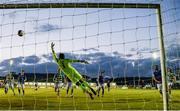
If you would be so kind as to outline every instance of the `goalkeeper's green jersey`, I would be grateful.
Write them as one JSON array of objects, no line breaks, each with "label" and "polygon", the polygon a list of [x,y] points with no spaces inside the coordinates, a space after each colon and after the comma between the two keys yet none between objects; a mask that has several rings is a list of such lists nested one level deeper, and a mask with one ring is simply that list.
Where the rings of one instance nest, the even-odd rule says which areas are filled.
[{"label": "goalkeeper's green jersey", "polygon": [[81,62],[79,60],[75,60],[65,59],[57,59],[55,52],[53,50],[53,57],[56,62],[58,65],[60,69],[73,83],[77,83],[81,78],[82,80],[82,77],[80,73],[73,67],[72,66],[71,64],[77,62]]}]

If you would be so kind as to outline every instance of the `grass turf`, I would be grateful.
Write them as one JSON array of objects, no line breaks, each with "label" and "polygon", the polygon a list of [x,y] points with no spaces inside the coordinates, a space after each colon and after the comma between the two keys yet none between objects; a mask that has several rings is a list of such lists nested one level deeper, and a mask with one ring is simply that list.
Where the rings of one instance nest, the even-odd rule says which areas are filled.
[{"label": "grass turf", "polygon": [[[66,90],[64,89],[61,90],[61,96],[57,97],[55,92],[53,88],[43,89],[38,89],[38,91],[34,91],[34,89],[26,88],[25,91],[25,96],[19,95],[17,91],[17,89],[15,89],[16,94],[15,97],[10,89],[7,95],[4,94],[4,89],[0,88],[0,110],[53,110],[60,110],[58,109],[65,110],[117,110],[132,110],[130,109],[137,110],[156,110],[163,109],[163,105],[162,98],[158,92],[157,90],[134,89],[126,89],[124,90],[119,88],[113,89],[112,88],[110,92],[105,91],[105,96],[103,97],[97,97],[93,100],[90,99],[88,95],[84,94],[81,89],[75,89],[74,92],[74,97],[66,97]],[[173,90],[172,93],[172,101],[170,102],[170,106],[172,110],[180,110],[180,90]]]}]

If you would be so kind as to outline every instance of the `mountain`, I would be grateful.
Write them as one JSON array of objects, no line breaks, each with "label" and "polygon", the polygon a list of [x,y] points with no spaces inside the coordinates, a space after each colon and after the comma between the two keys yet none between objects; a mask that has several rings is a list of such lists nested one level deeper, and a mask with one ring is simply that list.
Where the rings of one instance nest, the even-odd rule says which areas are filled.
[{"label": "mountain", "polygon": [[[86,64],[74,63],[73,65],[80,73],[88,75],[92,77],[97,77],[99,71],[101,70],[105,70],[105,74],[109,76],[113,76],[114,77],[119,76],[123,77],[125,72],[127,77],[128,76],[137,76],[140,74],[142,76],[149,76],[151,75],[151,71],[147,70],[150,69],[151,63],[152,60],[148,58],[146,59],[140,59],[136,61],[134,67],[132,66],[132,62],[134,62],[134,60],[132,60],[122,57],[122,55],[116,52],[116,54],[114,51],[113,55],[104,53],[102,52],[95,52],[97,53],[92,53],[84,55],[85,54],[80,55],[76,54],[73,55],[69,53],[64,53],[67,58],[79,59],[88,61],[91,64]],[[30,73],[36,72],[39,73],[56,73],[57,71],[57,67],[56,63],[52,60],[52,56],[50,55],[46,55],[38,56],[32,55],[34,56],[12,58],[13,62],[10,68],[10,63],[9,65],[10,60],[5,60],[0,63],[0,71],[1,77],[9,72],[9,70],[19,73],[22,68],[27,72]],[[139,74],[137,72],[139,67]],[[139,66],[138,64],[139,61]]]},{"label": "mountain", "polygon": [[[105,70],[105,75],[113,77],[132,77],[137,76],[144,77],[148,77],[152,76],[152,66],[155,64],[160,64],[159,59],[153,60],[153,58],[141,58],[134,60],[124,56],[124,55],[117,52],[113,52],[112,54],[101,52],[95,52],[93,53],[83,54],[79,54],[65,53],[65,58],[76,59],[85,60],[89,62],[91,64],[86,64],[74,63],[73,66],[82,74],[89,75],[87,76],[93,77],[97,77],[98,74],[100,70]],[[26,73],[35,73],[33,72],[40,73],[56,73],[58,68],[56,64],[53,60],[51,54],[47,55],[43,55],[39,56],[31,55],[33,56],[22,57],[12,58],[13,62],[11,68],[9,63],[10,59],[5,60],[0,63],[0,76],[3,76],[9,72],[9,70],[19,73],[22,68],[24,69]],[[180,60],[177,55],[178,53],[180,56],[180,51],[177,49],[180,49],[179,45],[175,44],[177,45],[170,45],[167,51],[167,55],[168,65],[174,67],[178,67]]]}]

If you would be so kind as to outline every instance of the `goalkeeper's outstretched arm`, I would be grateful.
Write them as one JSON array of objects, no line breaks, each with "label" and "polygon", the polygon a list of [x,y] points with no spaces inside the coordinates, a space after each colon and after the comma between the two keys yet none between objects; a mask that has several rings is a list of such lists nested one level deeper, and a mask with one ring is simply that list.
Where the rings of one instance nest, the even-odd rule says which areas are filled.
[{"label": "goalkeeper's outstretched arm", "polygon": [[52,41],[51,46],[51,47],[53,58],[57,63],[58,61],[58,59],[56,54],[54,50],[54,45],[55,45]]},{"label": "goalkeeper's outstretched arm", "polygon": [[65,59],[70,63],[74,63],[78,62],[82,63],[89,64],[87,61],[83,60],[77,60],[69,59]]}]

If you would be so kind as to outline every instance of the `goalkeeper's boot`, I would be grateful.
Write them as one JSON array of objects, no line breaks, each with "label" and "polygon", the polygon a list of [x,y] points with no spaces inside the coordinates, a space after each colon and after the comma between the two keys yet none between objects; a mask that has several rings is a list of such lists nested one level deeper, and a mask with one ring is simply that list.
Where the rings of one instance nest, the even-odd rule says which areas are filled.
[{"label": "goalkeeper's boot", "polygon": [[88,92],[87,92],[92,100],[94,99],[93,94]]},{"label": "goalkeeper's boot", "polygon": [[87,87],[84,83],[83,81],[80,85],[80,86],[83,90],[84,92],[88,93],[91,99],[95,99],[93,97],[93,95],[89,89],[89,87]]},{"label": "goalkeeper's boot", "polygon": [[93,94],[96,95],[96,91],[94,91],[94,89],[90,87],[88,83],[85,81],[84,80],[82,84],[89,89],[90,89]]}]

